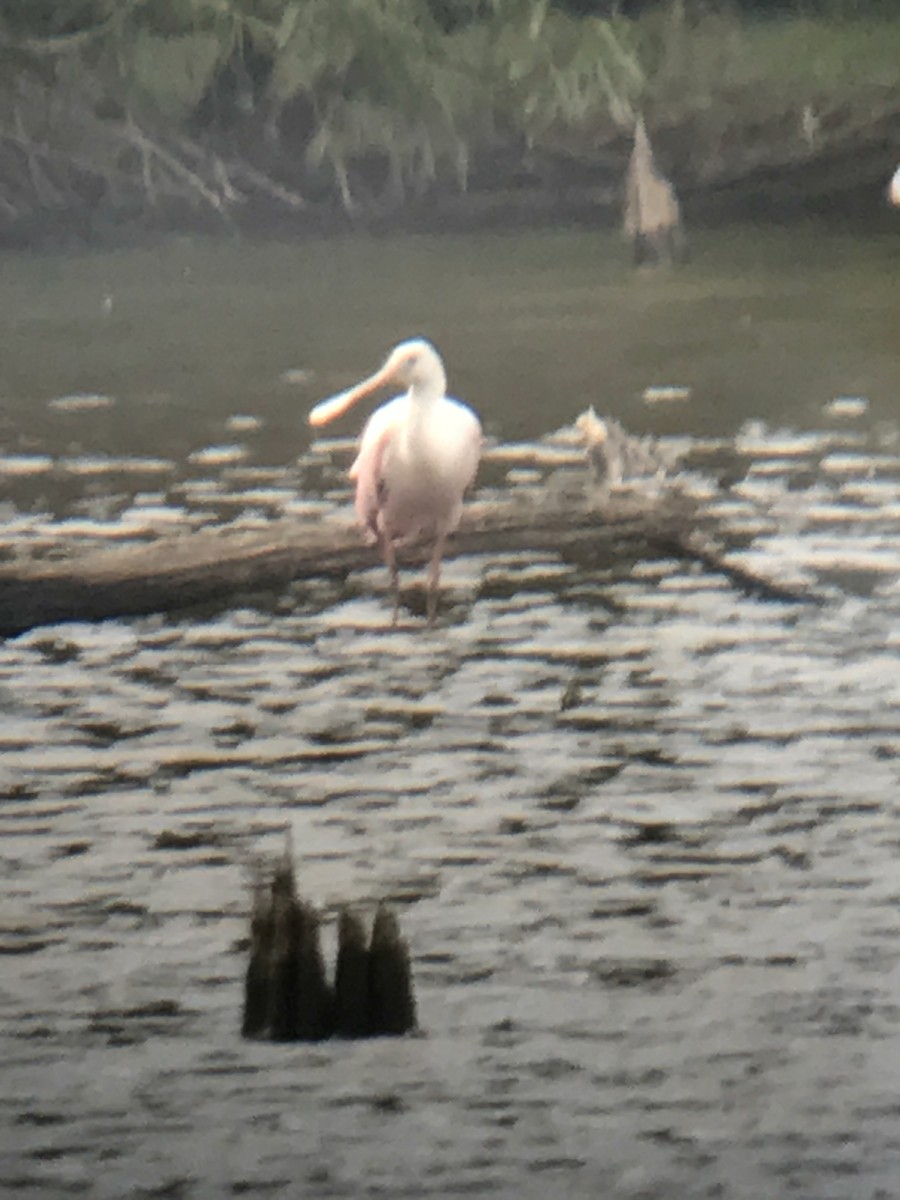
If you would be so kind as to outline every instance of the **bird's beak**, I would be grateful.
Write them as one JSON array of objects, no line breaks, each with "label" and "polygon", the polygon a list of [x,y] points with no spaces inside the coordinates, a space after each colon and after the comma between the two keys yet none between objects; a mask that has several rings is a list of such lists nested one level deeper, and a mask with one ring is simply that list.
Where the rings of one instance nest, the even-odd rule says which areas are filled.
[{"label": "bird's beak", "polygon": [[389,362],[376,373],[350,388],[320,402],[309,412],[308,421],[311,426],[320,426],[328,423],[339,417],[358,401],[384,385],[389,383],[396,377],[397,369],[395,364]]}]

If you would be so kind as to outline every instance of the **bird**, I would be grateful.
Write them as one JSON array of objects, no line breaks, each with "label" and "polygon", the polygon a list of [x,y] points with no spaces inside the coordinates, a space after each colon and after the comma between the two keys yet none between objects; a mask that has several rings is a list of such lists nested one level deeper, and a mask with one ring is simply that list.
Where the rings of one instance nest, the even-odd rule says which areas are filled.
[{"label": "bird", "polygon": [[357,456],[348,473],[355,486],[355,509],[360,525],[379,546],[389,573],[394,602],[393,625],[397,622],[400,599],[396,546],[420,539],[432,539],[433,551],[427,575],[427,620],[432,625],[436,615],[442,557],[448,535],[456,529],[461,518],[464,495],[476,477],[483,441],[482,424],[472,407],[446,394],[446,373],[439,353],[428,340],[418,337],[395,345],[380,369],[352,387],[318,403],[309,413],[308,422],[317,428],[341,416],[359,400],[393,381],[409,389],[376,409],[363,429]]},{"label": "bird", "polygon": [[589,465],[596,481],[616,487],[628,481],[653,478],[661,479],[673,465],[672,457],[665,454],[652,438],[630,435],[619,422],[610,417],[599,417],[592,406],[577,418],[575,427],[585,440]]}]

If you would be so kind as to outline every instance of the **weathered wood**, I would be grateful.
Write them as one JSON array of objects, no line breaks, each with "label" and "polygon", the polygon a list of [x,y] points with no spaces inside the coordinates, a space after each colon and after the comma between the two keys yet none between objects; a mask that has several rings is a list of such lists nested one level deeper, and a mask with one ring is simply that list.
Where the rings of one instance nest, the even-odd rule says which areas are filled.
[{"label": "weathered wood", "polygon": [[333,1036],[349,1038],[402,1035],[416,1029],[416,1012],[409,952],[395,916],[384,904],[377,907],[370,942],[361,919],[344,908],[338,918],[338,947],[334,988],[328,984],[319,939],[319,917],[315,910],[297,895],[293,866],[289,851],[274,868],[268,881],[257,881],[251,920],[250,956],[245,978],[244,1006],[241,1032],[244,1037],[276,1041],[320,1041]]},{"label": "weathered wood", "polygon": [[369,986],[370,956],[367,936],[363,923],[357,915],[345,908],[340,911],[338,921],[338,949],[335,974],[335,1034],[340,1037],[352,1038],[366,1036],[370,1031]]},{"label": "weathered wood", "polygon": [[[297,579],[338,577],[379,564],[377,548],[366,544],[348,511],[315,519],[278,519],[259,532],[207,531],[165,536],[154,542],[89,552],[58,561],[19,561],[0,566],[0,636],[14,636],[38,626],[73,621],[91,621],[181,610],[198,604],[231,602],[236,596],[282,589]],[[672,484],[642,490],[614,492],[596,484],[584,470],[560,470],[543,484],[468,503],[459,530],[448,546],[447,556],[496,550],[547,550],[571,557],[615,557],[626,546],[630,553],[661,549],[723,570],[736,585],[774,599],[809,599],[809,595],[760,578],[727,561],[696,536],[699,528],[709,525],[697,501]],[[425,562],[429,548],[413,546],[399,552],[402,565]]]},{"label": "weathered wood", "polygon": [[247,1038],[267,1036],[269,1017],[269,963],[273,934],[272,912],[267,891],[262,882],[258,881],[254,890],[254,899],[251,920],[250,957],[245,975],[245,992],[241,1034]]},{"label": "weathered wood", "polygon": [[251,930],[250,958],[245,979],[245,997],[242,1034],[247,1037],[258,1037],[278,1041],[315,1041],[328,1037],[332,1030],[332,992],[326,980],[319,940],[319,921],[316,911],[297,897],[293,869],[288,857],[274,869],[269,887],[259,882],[255,888]]},{"label": "weathered wood", "polygon": [[673,185],[657,168],[644,121],[641,116],[636,123],[633,148],[626,175],[625,203],[623,225],[625,234],[632,242],[636,264],[651,261],[674,260],[683,256],[685,248],[680,209]]},{"label": "weathered wood", "polygon": [[402,937],[396,916],[383,904],[378,907],[374,920],[370,950],[369,998],[372,1035],[400,1036],[416,1027],[416,1012],[408,944]]}]

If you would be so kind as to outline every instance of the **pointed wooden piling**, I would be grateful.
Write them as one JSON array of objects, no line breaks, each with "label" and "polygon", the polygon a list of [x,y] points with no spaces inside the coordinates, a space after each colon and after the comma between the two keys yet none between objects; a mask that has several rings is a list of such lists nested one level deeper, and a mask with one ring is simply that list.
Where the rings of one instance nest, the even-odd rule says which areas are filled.
[{"label": "pointed wooden piling", "polygon": [[378,906],[370,942],[361,919],[344,907],[338,917],[338,946],[334,989],[328,983],[320,942],[320,921],[315,909],[298,897],[290,857],[286,854],[274,869],[268,884],[256,884],[251,919],[250,958],[246,973],[242,1033],[245,1037],[281,1041],[321,1041],[333,1035],[349,1038],[403,1034],[416,1028],[415,1005],[408,947],[401,935],[397,919],[384,905]]},{"label": "pointed wooden piling", "polygon": [[358,916],[345,908],[340,911],[338,921],[338,948],[335,977],[335,1012],[334,1031],[337,1036],[350,1038],[367,1036],[371,1032],[370,1025],[369,982],[370,956],[365,928]]},{"label": "pointed wooden piling", "polygon": [[643,116],[636,121],[633,148],[626,175],[625,199],[623,225],[625,236],[632,241],[635,263],[673,261],[684,256],[685,247],[679,203],[673,186],[657,168]]},{"label": "pointed wooden piling", "polygon": [[415,1029],[416,1015],[408,945],[401,936],[398,922],[394,914],[384,905],[380,905],[375,916],[370,950],[369,983],[370,1024],[372,1034],[398,1036]]}]

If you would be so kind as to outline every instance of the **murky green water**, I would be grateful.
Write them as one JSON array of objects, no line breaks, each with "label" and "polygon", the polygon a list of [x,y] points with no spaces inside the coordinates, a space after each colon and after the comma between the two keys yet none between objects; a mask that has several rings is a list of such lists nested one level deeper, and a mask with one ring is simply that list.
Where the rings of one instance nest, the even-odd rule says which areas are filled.
[{"label": "murky green water", "polygon": [[[2,552],[50,545],[63,518],[73,541],[101,542],[126,530],[267,519],[339,485],[343,461],[308,454],[304,414],[313,401],[372,368],[396,339],[423,331],[444,351],[453,390],[475,404],[499,439],[533,437],[569,421],[589,403],[637,431],[679,436],[727,526],[760,531],[744,557],[775,576],[797,576],[826,596],[820,607],[767,604],[736,593],[723,578],[668,559],[602,568],[545,554],[492,554],[450,562],[439,628],[392,630],[381,571],[209,613],[38,630],[0,649],[0,1194],[18,1196],[517,1196],[885,1198],[896,1194],[900,959],[900,873],[897,868],[900,585],[900,240],[805,228],[700,237],[685,271],[636,276],[618,242],[590,234],[327,242],[300,246],[173,243],[154,252],[4,260],[5,346],[0,361]],[[394,901],[411,943],[424,1038],[313,1047],[247,1045],[238,1036],[250,863],[280,850],[290,827],[304,891],[331,919],[339,902]],[[688,399],[647,402],[647,388],[690,388]]]},{"label": "murky green water", "polygon": [[[6,448],[35,439],[53,453],[83,441],[93,448],[180,456],[222,436],[224,419],[233,412],[258,413],[268,424],[250,448],[257,460],[287,462],[303,444],[305,408],[314,398],[367,369],[395,342],[418,331],[434,339],[447,360],[452,388],[481,410],[491,430],[507,438],[539,435],[591,402],[644,428],[685,428],[695,434],[732,434],[747,416],[810,423],[833,394],[869,395],[875,416],[895,415],[900,291],[900,239],[882,236],[868,241],[810,226],[786,232],[751,229],[697,239],[692,264],[684,271],[645,275],[631,271],[623,245],[606,235],[551,233],[511,237],[378,239],[358,238],[291,245],[176,242],[155,250],[67,257],[28,257],[4,261],[4,345],[0,374]],[[116,408],[89,422],[47,413],[47,401],[64,393],[98,391],[117,398]],[[645,388],[657,383],[689,385],[695,391],[689,411],[645,410],[638,400]],[[301,367],[314,375],[308,384],[285,383],[283,373]]]}]

